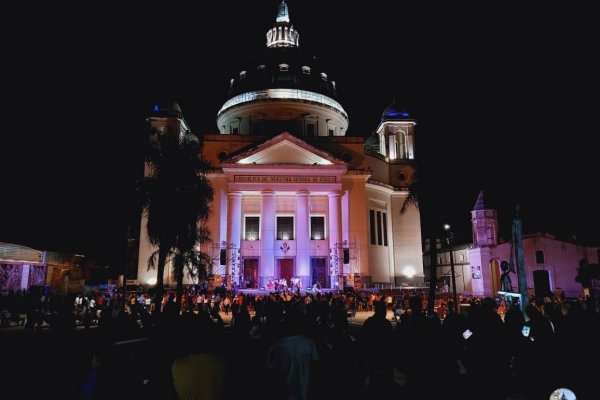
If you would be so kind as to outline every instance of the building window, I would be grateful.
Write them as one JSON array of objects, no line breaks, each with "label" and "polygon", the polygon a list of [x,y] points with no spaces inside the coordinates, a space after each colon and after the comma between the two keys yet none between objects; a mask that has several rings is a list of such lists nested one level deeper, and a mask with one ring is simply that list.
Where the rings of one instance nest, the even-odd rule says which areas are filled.
[{"label": "building window", "polygon": [[388,246],[387,226],[387,224],[386,213],[382,213],[383,231],[383,244],[384,246]]},{"label": "building window", "polygon": [[398,144],[395,136],[389,136],[389,157],[392,161],[399,157],[397,156],[398,152]]},{"label": "building window", "polygon": [[260,225],[260,217],[256,216],[245,216],[245,240],[259,240],[260,236],[259,237]]},{"label": "building window", "polygon": [[536,259],[536,263],[539,264],[545,264],[545,259],[544,252],[540,250],[537,250],[535,254]]},{"label": "building window", "polygon": [[400,130],[396,133],[398,134],[397,151],[397,157],[401,159],[407,159],[407,151],[406,134],[404,131]]},{"label": "building window", "polygon": [[237,119],[231,122],[230,123],[230,133],[233,134],[239,134],[239,129],[240,123]]},{"label": "building window", "polygon": [[376,239],[375,220],[375,213],[374,209],[369,211],[370,217],[370,241],[371,245],[376,245]]},{"label": "building window", "polygon": [[382,212],[380,211],[378,211],[376,212],[377,216],[376,220],[377,226],[377,234],[378,232],[377,239],[377,243],[378,245],[382,245],[383,244],[382,237],[382,233],[381,235],[382,229],[382,220],[381,216]]},{"label": "building window", "polygon": [[324,216],[312,216],[310,220],[311,224],[310,229],[311,227],[311,240],[321,240],[325,239],[325,220]]},{"label": "building window", "polygon": [[334,136],[336,131],[336,125],[328,121],[327,124],[327,128],[328,136]]},{"label": "building window", "polygon": [[282,217],[277,217],[277,240],[294,240],[294,224],[293,217],[287,217],[280,216]]},{"label": "building window", "polygon": [[379,245],[388,246],[387,225],[387,218],[385,212],[379,211],[370,210],[370,241],[372,245]]},{"label": "building window", "polygon": [[318,117],[314,115],[308,115],[304,117],[304,130],[305,136],[309,137],[313,137],[318,135],[317,129]]}]

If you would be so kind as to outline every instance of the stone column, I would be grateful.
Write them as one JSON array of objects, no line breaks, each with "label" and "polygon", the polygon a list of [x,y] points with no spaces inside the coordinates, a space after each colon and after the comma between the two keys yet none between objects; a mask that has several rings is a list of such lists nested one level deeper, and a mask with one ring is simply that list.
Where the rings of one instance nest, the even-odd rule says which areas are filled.
[{"label": "stone column", "polygon": [[260,237],[261,249],[261,256],[259,269],[260,283],[260,287],[265,287],[268,280],[274,278],[274,258],[275,236],[276,223],[275,210],[275,194],[271,191],[263,191],[262,194],[261,215],[260,219],[261,229]]},{"label": "stone column", "polygon": [[[343,256],[342,249],[341,198],[339,191],[335,191],[328,193],[328,206],[329,228],[329,244],[333,256],[331,260],[333,263],[337,258],[337,265],[331,265],[330,267],[338,269],[337,270],[336,276],[332,276],[331,288],[336,288],[343,289]],[[338,285],[335,284],[335,279],[337,279]],[[342,287],[340,287],[340,281],[342,281]]]},{"label": "stone column", "polygon": [[301,278],[303,287],[305,288],[310,286],[310,244],[309,201],[309,192],[304,190],[297,192],[296,217],[296,269],[295,276]]},{"label": "stone column", "polygon": [[21,285],[20,286],[21,289],[24,290],[28,289],[29,283],[29,281],[30,265],[26,264],[25,263],[22,267]]},{"label": "stone column", "polygon": [[[239,256],[241,233],[241,208],[242,192],[228,192],[228,206],[227,223],[228,227],[227,234],[227,249],[226,272],[226,281],[227,289],[230,290],[232,286],[232,260],[239,263]],[[238,263],[238,270],[240,266]]]}]

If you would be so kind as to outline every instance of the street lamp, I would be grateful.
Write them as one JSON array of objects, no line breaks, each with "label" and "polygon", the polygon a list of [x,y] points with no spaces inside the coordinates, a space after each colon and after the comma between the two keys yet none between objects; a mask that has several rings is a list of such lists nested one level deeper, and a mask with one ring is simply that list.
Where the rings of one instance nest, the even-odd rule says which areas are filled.
[{"label": "street lamp", "polygon": [[454,238],[454,234],[451,230],[451,226],[448,224],[444,224],[443,227],[447,234],[446,240],[449,247],[450,257],[451,277],[453,296],[454,307],[454,311],[458,314],[460,309],[459,308],[458,300],[457,295],[454,262],[452,245]]}]

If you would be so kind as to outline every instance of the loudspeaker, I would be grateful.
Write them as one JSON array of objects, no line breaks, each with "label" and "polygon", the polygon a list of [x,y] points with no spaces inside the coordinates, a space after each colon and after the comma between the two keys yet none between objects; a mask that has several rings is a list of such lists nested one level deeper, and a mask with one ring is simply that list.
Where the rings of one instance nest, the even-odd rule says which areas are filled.
[{"label": "loudspeaker", "polygon": [[544,297],[550,290],[550,285],[549,272],[544,270],[533,270],[533,275],[535,294],[536,298],[539,297]]},{"label": "loudspeaker", "polygon": [[343,263],[345,264],[349,264],[349,249],[344,248],[343,251]]},{"label": "loudspeaker", "polygon": [[221,249],[220,252],[220,265],[226,265],[226,249]]}]

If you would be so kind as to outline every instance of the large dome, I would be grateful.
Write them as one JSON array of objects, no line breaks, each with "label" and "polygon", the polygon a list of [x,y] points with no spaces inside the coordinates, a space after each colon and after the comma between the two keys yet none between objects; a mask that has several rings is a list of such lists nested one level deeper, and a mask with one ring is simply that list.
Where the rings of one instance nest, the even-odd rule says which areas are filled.
[{"label": "large dome", "polygon": [[217,115],[217,124],[222,134],[262,135],[278,134],[285,131],[301,136],[345,136],[348,126],[348,115],[338,100],[335,82],[317,58],[306,55],[299,48],[299,33],[290,23],[288,5],[283,1],[279,6],[275,25],[266,33],[267,48],[262,52],[249,58],[231,79],[226,98]]},{"label": "large dome", "polygon": [[336,85],[329,74],[316,57],[303,54],[299,48],[268,48],[261,54],[250,58],[249,62],[242,67],[236,77],[232,78],[227,96],[227,100],[242,93],[274,88],[282,88],[306,90],[325,95],[337,100]]}]

